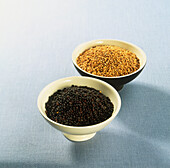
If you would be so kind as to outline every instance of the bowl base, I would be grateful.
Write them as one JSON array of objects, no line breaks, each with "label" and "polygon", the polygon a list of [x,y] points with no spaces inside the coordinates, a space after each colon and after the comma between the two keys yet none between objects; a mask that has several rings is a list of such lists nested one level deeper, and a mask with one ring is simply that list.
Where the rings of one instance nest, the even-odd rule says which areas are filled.
[{"label": "bowl base", "polygon": [[94,137],[96,133],[89,134],[83,135],[73,135],[65,133],[63,133],[66,138],[71,141],[79,142],[86,141]]},{"label": "bowl base", "polygon": [[115,86],[111,85],[118,91],[119,91],[125,86],[123,85]]}]

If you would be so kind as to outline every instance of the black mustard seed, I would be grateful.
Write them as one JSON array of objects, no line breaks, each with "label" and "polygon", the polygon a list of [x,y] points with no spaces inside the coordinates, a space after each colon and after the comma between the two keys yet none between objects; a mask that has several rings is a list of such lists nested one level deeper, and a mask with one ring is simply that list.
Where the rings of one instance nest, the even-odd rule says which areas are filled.
[{"label": "black mustard seed", "polygon": [[59,123],[62,124],[72,126],[87,126],[97,124],[104,121],[109,118],[110,118],[113,112],[114,108],[114,106],[108,97],[107,97],[98,90],[85,86],[79,86],[73,85],[70,87],[68,87],[61,90],[57,90],[53,95],[51,95],[45,105],[46,111],[47,116],[54,121]]}]

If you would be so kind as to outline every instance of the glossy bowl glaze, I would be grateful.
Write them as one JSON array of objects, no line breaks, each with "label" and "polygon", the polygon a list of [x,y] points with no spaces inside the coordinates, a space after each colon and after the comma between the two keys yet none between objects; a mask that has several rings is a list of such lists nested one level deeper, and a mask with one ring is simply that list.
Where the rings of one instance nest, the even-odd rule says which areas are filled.
[{"label": "glossy bowl glaze", "polygon": [[[61,79],[58,80],[53,82],[48,85],[40,92],[37,102],[38,108],[41,114],[48,123],[55,128],[63,133],[66,138],[72,141],[83,141],[87,140],[91,138],[95,135],[97,131],[99,131],[108,125],[115,117],[118,113],[120,109],[121,105],[121,101],[120,97],[118,93],[112,86],[105,82],[100,80],[88,77],[84,77],[78,76],[80,77],[69,77]],[[45,112],[45,104],[48,100],[49,96],[50,96],[56,91],[60,89],[62,89],[66,87],[70,87],[72,85],[85,86],[92,87],[98,90],[99,90],[105,95],[110,98],[111,102],[114,104],[114,108],[112,116],[103,122],[94,125],[88,126],[69,126],[61,124],[55,122],[49,118],[47,116]]]},{"label": "glossy bowl glaze", "polygon": [[[83,76],[87,76],[99,79],[104,81],[110,84],[117,90],[121,90],[125,84],[131,81],[137,77],[141,72],[144,68],[146,64],[146,55],[142,49],[135,45],[134,44],[123,41],[117,40],[110,40],[104,39],[102,40],[95,40],[83,43],[76,47],[72,54],[72,61],[77,71]],[[106,77],[95,75],[94,75],[83,70],[77,65],[76,60],[80,53],[82,53],[86,50],[97,45],[113,45],[118,46],[122,48],[127,49],[136,54],[140,61],[140,68],[136,71],[130,74],[124,76],[112,77]]]}]

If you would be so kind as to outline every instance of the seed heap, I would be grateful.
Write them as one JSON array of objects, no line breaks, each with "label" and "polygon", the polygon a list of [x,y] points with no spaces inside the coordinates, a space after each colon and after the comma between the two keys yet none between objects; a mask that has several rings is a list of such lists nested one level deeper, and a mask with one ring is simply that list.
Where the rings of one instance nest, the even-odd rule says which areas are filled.
[{"label": "seed heap", "polygon": [[122,76],[129,74],[139,69],[140,67],[140,62],[136,55],[130,51],[117,46],[104,45],[101,45],[93,47],[89,49],[88,49],[79,55],[77,59],[77,64],[79,67],[87,72],[95,75],[107,77]]},{"label": "seed heap", "polygon": [[114,107],[109,98],[102,94],[101,91],[96,90],[96,89],[85,86],[79,86],[73,85],[70,87],[62,89],[64,90],[59,90],[49,97],[49,99],[45,105],[46,111],[47,116],[54,121],[55,121],[62,124],[72,126],[84,126],[93,125],[104,121],[110,117],[112,116],[113,110]]}]

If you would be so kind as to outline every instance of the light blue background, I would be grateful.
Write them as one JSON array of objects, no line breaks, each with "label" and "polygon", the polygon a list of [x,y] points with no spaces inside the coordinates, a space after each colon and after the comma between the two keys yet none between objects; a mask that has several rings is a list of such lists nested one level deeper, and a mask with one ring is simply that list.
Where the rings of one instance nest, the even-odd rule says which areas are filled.
[{"label": "light blue background", "polygon": [[[170,167],[170,38],[169,34],[170,28],[170,1],[166,0],[160,0],[156,1],[152,0],[80,0],[49,0],[45,1],[41,0],[27,0],[23,1],[15,0],[11,1],[5,0],[0,0],[0,168],[40,167],[83,168],[95,167],[96,168],[104,167],[127,168],[166,168]],[[147,57],[147,65],[141,74],[132,82],[126,85],[120,93],[122,100],[122,107],[120,112],[110,125],[96,134],[94,138],[86,142],[80,143],[74,143],[67,140],[61,133],[50,126],[40,115],[36,104],[38,95],[42,88],[49,83],[55,80],[66,77],[79,75],[73,67],[71,58],[72,52],[76,46],[83,42],[96,39],[117,39],[127,41],[135,44],[142,48],[146,53]]]}]

